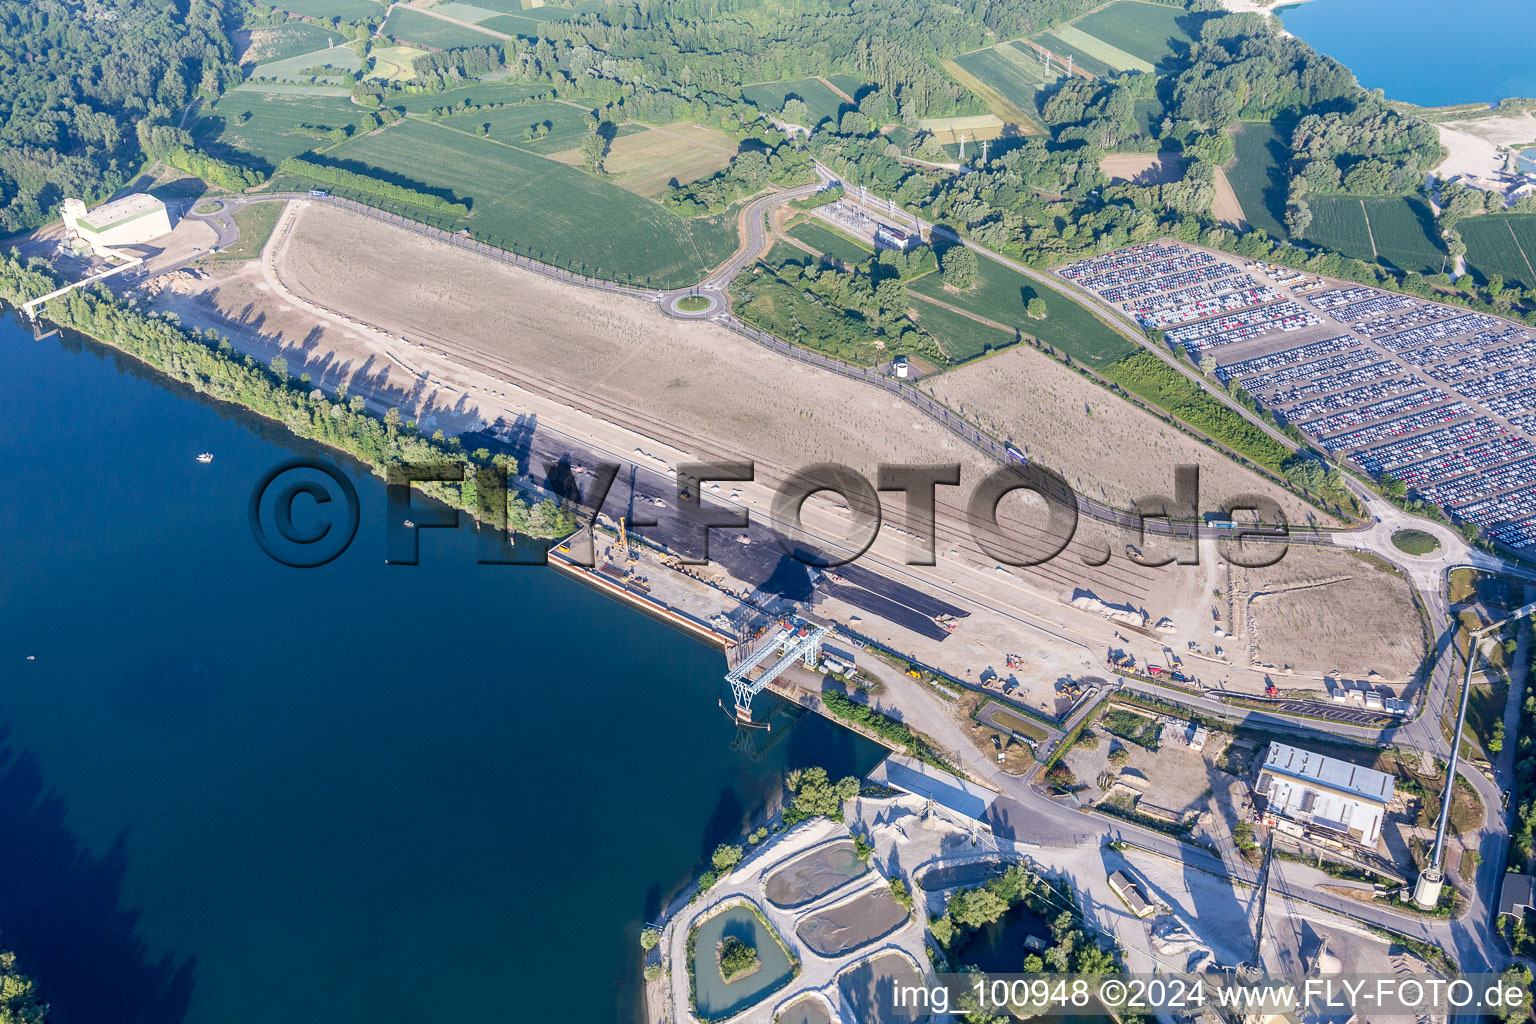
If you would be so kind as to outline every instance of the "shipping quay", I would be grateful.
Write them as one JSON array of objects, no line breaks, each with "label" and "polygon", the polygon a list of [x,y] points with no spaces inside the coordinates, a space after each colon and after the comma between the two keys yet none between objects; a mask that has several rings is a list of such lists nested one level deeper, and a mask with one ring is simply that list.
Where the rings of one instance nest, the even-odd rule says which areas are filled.
[{"label": "shipping quay", "polygon": [[[811,617],[782,598],[756,597],[748,591],[733,591],[728,584],[736,582],[716,572],[706,576],[681,562],[628,534],[621,521],[610,528],[601,525],[585,528],[555,547],[548,556],[551,567],[628,604],[658,620],[721,649],[725,653],[734,702],[732,713],[739,724],[752,725],[750,701],[765,688],[799,704],[820,704],[783,677],[797,663],[814,672],[825,656],[830,669],[852,669],[853,654],[836,650],[824,651],[822,645],[839,631],[834,624]],[[590,567],[577,560],[572,550],[590,530],[594,565]],[[852,645],[863,646],[863,640],[852,640]]]}]

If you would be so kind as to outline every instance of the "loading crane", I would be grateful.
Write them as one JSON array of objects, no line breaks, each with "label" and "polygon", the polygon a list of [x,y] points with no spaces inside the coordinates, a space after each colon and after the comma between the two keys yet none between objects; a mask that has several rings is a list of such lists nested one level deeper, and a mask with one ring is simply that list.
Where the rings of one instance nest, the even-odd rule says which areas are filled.
[{"label": "loading crane", "polygon": [[[737,722],[751,724],[751,703],[754,697],[798,660],[813,670],[819,658],[822,644],[831,631],[831,626],[802,626],[797,628],[786,622],[732,669],[725,677],[732,690]],[[779,657],[755,678],[748,678],[749,673],[775,654]]]}]

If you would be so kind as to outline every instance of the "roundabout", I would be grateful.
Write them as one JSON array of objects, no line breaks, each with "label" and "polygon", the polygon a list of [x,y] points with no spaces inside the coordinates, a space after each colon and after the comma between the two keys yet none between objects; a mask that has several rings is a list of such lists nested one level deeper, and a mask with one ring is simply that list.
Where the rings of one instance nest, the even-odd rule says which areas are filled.
[{"label": "roundabout", "polygon": [[667,293],[661,301],[661,307],[668,315],[682,319],[706,319],[727,309],[727,305],[723,298],[711,289],[690,289]]}]

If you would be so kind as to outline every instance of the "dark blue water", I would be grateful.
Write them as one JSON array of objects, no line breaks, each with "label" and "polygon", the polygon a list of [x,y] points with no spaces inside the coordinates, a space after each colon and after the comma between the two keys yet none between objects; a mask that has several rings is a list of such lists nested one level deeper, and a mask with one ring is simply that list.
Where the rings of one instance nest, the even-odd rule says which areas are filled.
[{"label": "dark blue water", "polygon": [[0,317],[0,449],[9,475],[0,497],[0,723],[0,931],[54,1006],[53,1024],[527,1021],[632,1021],[640,988],[637,936],[642,923],[777,791],[785,767],[821,762],[837,774],[866,771],[878,748],[812,715],[762,736],[755,757],[734,749],[735,729],[718,708],[722,655],[547,569],[478,566],[470,532],[427,534],[417,568],[383,564],[383,487],[352,466],[364,513],[356,543],[331,565],[305,572],[277,565],[259,551],[246,524],[246,501],[259,475],[304,445],[282,430],[163,383],[127,358],[61,338],[39,341]]},{"label": "dark blue water", "polygon": [[1529,0],[1481,0],[1449,6],[1439,0],[1314,0],[1277,11],[1286,29],[1350,68],[1365,89],[1382,89],[1388,98],[1428,106],[1497,101],[1507,97],[1536,97],[1536,62],[1531,58],[1536,40],[1536,4]]}]

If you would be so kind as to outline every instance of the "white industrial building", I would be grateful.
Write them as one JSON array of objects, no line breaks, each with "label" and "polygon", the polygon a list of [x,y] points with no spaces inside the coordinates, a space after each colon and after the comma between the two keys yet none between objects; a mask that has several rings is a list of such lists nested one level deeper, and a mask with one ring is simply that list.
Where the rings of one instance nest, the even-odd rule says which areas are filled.
[{"label": "white industrial building", "polygon": [[102,256],[111,255],[114,248],[148,243],[170,233],[172,229],[169,212],[164,202],[150,194],[138,193],[108,203],[91,210],[78,198],[65,199],[62,212],[67,239],[78,248],[88,249]]},{"label": "white industrial building", "polygon": [[1255,783],[1255,794],[1267,800],[1266,815],[1291,820],[1327,835],[1374,847],[1378,842],[1386,808],[1393,796],[1395,782],[1389,774],[1278,742],[1271,742]]}]

